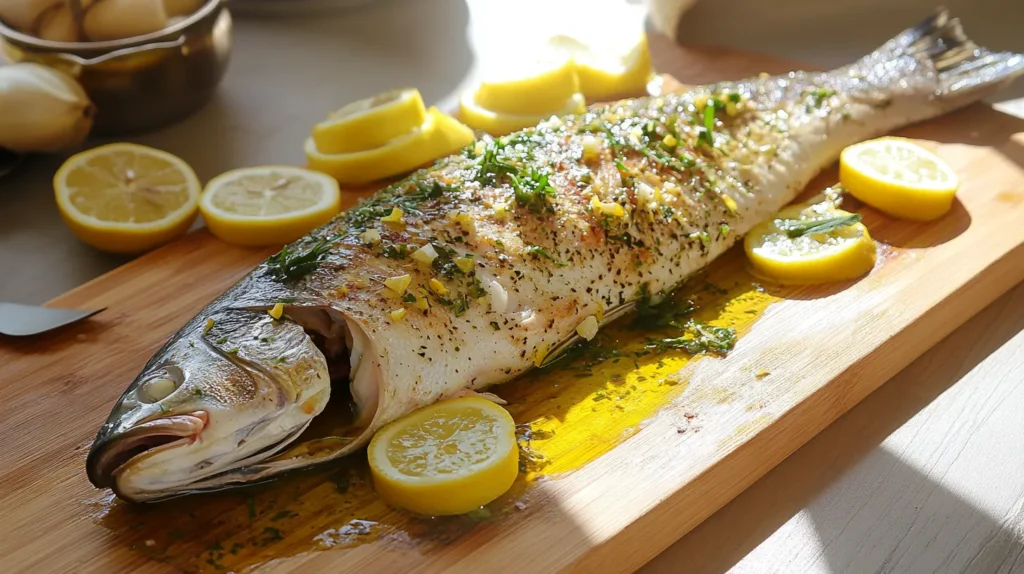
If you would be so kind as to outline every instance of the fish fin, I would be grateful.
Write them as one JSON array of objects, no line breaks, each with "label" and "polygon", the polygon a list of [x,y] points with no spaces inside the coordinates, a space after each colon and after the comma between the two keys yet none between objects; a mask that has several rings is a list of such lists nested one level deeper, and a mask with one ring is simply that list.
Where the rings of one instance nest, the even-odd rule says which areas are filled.
[{"label": "fish fin", "polygon": [[993,52],[977,45],[965,34],[959,18],[951,17],[947,9],[940,8],[933,15],[889,41],[878,52],[887,53],[893,58],[909,56],[933,70],[936,76],[935,96],[944,99],[963,99],[965,103],[986,97],[990,93],[997,91],[1024,73],[1024,55],[1006,52]]},{"label": "fish fin", "polygon": [[469,389],[462,389],[451,395],[450,398],[476,397],[487,400],[499,405],[507,405],[507,401],[492,393],[488,392],[479,392]]}]

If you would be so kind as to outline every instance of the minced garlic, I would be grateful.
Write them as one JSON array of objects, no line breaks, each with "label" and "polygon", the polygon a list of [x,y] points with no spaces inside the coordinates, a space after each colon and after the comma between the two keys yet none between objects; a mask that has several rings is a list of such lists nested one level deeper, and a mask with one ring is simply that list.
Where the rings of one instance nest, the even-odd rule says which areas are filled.
[{"label": "minced garlic", "polygon": [[602,214],[621,218],[625,217],[625,211],[622,205],[615,202],[602,202],[596,195],[591,197],[591,207],[593,211]]},{"label": "minced garlic", "polygon": [[390,312],[390,316],[391,320],[396,322],[400,321],[404,319],[406,314],[406,308],[398,308]]},{"label": "minced garlic", "polygon": [[436,293],[443,296],[450,291],[436,278],[432,278],[428,283],[430,288]]},{"label": "minced garlic", "polygon": [[438,256],[438,254],[434,248],[429,242],[412,253],[411,256],[413,259],[426,265],[430,265]]},{"label": "minced garlic", "polygon": [[666,146],[671,148],[676,146],[678,143],[677,139],[673,135],[669,134],[663,138],[662,143]]},{"label": "minced garlic", "polygon": [[268,312],[269,315],[276,320],[281,318],[285,306],[281,303],[276,303]]},{"label": "minced garlic", "polygon": [[465,273],[469,273],[473,268],[473,260],[468,257],[459,257],[454,260],[455,265],[462,271]]},{"label": "minced garlic", "polygon": [[386,279],[384,283],[387,288],[400,295],[404,293],[411,283],[412,279],[408,273],[404,275],[398,276]]},{"label": "minced garlic", "polygon": [[595,316],[591,315],[584,319],[576,328],[576,332],[582,337],[588,341],[592,340],[597,335],[599,328],[599,322]]},{"label": "minced garlic", "polygon": [[582,137],[583,161],[592,160],[598,158],[601,152],[601,140],[597,137],[591,134],[587,134]]},{"label": "minced garlic", "polygon": [[402,223],[403,221],[404,211],[397,207],[394,207],[389,215],[382,217],[380,221],[387,223]]},{"label": "minced garlic", "polygon": [[363,244],[374,245],[378,243],[382,240],[381,235],[379,231],[375,229],[368,229],[359,235],[360,240]]},{"label": "minced garlic", "polygon": [[727,195],[722,195],[722,200],[725,205],[731,212],[736,213],[738,209],[737,205],[734,199]]}]

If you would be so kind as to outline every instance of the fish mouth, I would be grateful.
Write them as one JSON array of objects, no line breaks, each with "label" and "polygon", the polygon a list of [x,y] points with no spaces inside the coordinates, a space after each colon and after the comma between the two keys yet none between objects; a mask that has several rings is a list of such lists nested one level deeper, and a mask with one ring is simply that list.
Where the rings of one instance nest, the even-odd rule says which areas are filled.
[{"label": "fish mouth", "polygon": [[316,361],[323,387],[286,401],[281,387],[287,383],[265,368],[241,364],[234,356],[226,357],[264,390],[262,404],[276,403],[260,412],[223,408],[213,403],[206,409],[194,403],[182,409],[186,414],[158,414],[115,432],[106,432],[93,446],[87,458],[87,475],[95,487],[112,489],[119,498],[134,502],[154,502],[187,494],[214,491],[265,481],[283,473],[320,464],[343,456],[361,447],[369,438],[368,429],[378,410],[379,386],[383,381],[378,354],[372,341],[358,324],[333,309],[295,307],[285,310],[297,331],[290,345],[304,345],[319,356]]},{"label": "fish mouth", "polygon": [[86,464],[88,477],[94,485],[101,488],[114,486],[117,473],[124,465],[137,456],[146,452],[192,443],[198,438],[209,421],[208,413],[203,410],[190,413],[157,418],[132,427],[113,440],[108,440],[95,446],[90,452]]}]

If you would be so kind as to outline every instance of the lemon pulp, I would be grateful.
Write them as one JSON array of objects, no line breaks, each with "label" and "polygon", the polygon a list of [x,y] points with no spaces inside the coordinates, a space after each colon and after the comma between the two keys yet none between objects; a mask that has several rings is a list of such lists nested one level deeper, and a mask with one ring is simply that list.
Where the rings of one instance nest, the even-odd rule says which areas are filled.
[{"label": "lemon pulp", "polygon": [[905,219],[924,221],[936,219],[949,211],[960,182],[950,166],[935,154],[905,138],[885,137],[856,144],[843,150],[840,159],[840,179],[845,188],[858,199],[892,216]]},{"label": "lemon pulp", "polygon": [[796,205],[782,210],[773,218],[755,225],[744,239],[744,248],[756,273],[770,280],[783,284],[808,284],[834,282],[857,278],[869,272],[876,262],[876,247],[865,226],[859,222],[839,227],[823,233],[813,233],[791,238],[787,232],[793,224],[826,220],[853,215],[826,202],[809,205]]},{"label": "lemon pulp", "polygon": [[89,245],[107,252],[132,254],[146,251],[186,233],[197,215],[197,203],[201,187],[197,176],[188,164],[174,155],[149,147],[126,143],[117,143],[94,148],[72,156],[60,167],[54,177],[53,184],[57,205],[65,222],[76,236]]},{"label": "lemon pulp", "polygon": [[518,449],[515,436],[515,423],[506,410],[493,403],[477,396],[442,401],[420,409],[386,425],[376,433],[369,445],[368,454],[373,482],[380,496],[388,503],[424,515],[449,515],[466,513],[492,501],[510,488],[518,474]]},{"label": "lemon pulp", "polygon": [[336,180],[322,173],[290,166],[261,166],[233,170],[216,177],[208,183],[201,200],[200,207],[211,233],[229,243],[252,246],[280,245],[298,239],[316,227],[329,221],[340,209],[340,192]]}]

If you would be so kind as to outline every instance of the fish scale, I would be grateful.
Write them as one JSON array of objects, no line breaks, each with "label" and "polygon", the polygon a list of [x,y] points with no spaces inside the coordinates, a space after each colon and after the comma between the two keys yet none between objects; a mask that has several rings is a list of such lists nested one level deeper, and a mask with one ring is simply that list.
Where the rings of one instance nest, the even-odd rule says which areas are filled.
[{"label": "fish scale", "polygon": [[[735,244],[751,227],[785,207],[846,146],[949,111],[985,97],[1024,71],[1024,57],[981,50],[964,37],[958,22],[941,11],[854,64],[829,73],[800,72],[697,87],[685,93],[614,102],[578,115],[552,118],[529,130],[477,143],[385,189],[267,261],[195,317],[158,352],[118,402],[93,444],[87,466],[92,482],[129,500],[142,501],[264,480],[279,473],[345,456],[365,445],[379,427],[419,407],[500,383],[549,362],[578,339],[581,323],[606,325],[637,305],[655,302]],[[265,311],[283,305],[282,318],[270,319]],[[146,389],[170,390],[166,397],[153,397]],[[220,388],[237,389],[225,401]],[[387,287],[409,284],[403,293]]]}]

